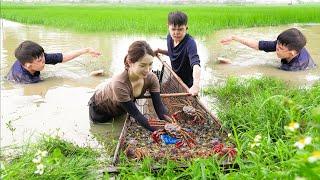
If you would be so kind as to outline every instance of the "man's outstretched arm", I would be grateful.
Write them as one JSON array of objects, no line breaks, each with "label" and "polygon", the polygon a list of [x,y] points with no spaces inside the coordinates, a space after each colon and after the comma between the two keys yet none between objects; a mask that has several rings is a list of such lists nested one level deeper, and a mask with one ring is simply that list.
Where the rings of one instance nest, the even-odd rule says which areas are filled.
[{"label": "man's outstretched arm", "polygon": [[88,47],[90,48],[85,48],[77,50],[72,51],[67,53],[63,53],[63,61],[61,62],[66,62],[71,60],[81,55],[89,53],[87,54],[89,54],[93,57],[97,57],[101,55],[101,53],[97,51],[92,48]]},{"label": "man's outstretched arm", "polygon": [[221,43],[224,45],[230,44],[233,40],[245,45],[253,49],[259,50],[259,41],[253,39],[241,37],[239,36],[232,35],[232,36],[222,39],[220,42]]}]

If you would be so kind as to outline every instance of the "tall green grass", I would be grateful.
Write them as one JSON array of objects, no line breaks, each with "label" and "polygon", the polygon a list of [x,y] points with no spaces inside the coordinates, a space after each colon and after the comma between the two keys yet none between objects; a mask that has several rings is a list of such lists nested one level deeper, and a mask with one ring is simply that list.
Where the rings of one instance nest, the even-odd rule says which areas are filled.
[{"label": "tall green grass", "polygon": [[[235,165],[224,168],[220,166],[216,159],[212,158],[204,159],[197,159],[187,162],[187,169],[179,168],[177,164],[173,162],[169,162],[163,165],[161,169],[156,171],[152,171],[151,166],[158,163],[149,159],[143,161],[139,167],[134,163],[131,164],[127,163],[121,165],[122,169],[120,175],[120,179],[140,179],[146,177],[155,177],[161,179],[294,179],[297,177],[304,177],[308,179],[320,179],[320,160],[314,163],[310,163],[308,159],[314,151],[320,151],[320,82],[309,89],[300,89],[289,86],[282,81],[270,78],[254,79],[244,80],[231,78],[225,83],[227,84],[217,87],[209,87],[205,89],[205,93],[210,96],[215,96],[219,101],[219,106],[218,115],[224,127],[229,129],[237,146],[238,156],[235,161]],[[309,135],[312,139],[311,144],[307,145],[302,149],[299,149],[293,145],[301,138]],[[292,132],[284,128],[291,122],[297,122],[301,125],[296,131]],[[260,145],[251,147],[257,135],[261,135]]]},{"label": "tall green grass", "polygon": [[[38,143],[34,144],[28,144],[19,150],[19,154],[15,154],[10,158],[1,156],[1,170],[0,168],[1,177],[0,179],[8,180],[15,179],[94,179],[99,176],[98,171],[98,163],[97,159],[100,155],[95,151],[89,148],[83,148],[55,137],[49,137],[45,136]],[[47,155],[41,158],[41,162],[37,163],[32,161],[37,157],[37,151],[48,151]],[[37,165],[42,164],[45,166],[44,169],[43,174],[36,174]]]},{"label": "tall green grass", "polygon": [[306,5],[284,6],[218,6],[208,5],[188,6],[184,5],[170,6],[154,6],[143,5],[139,6],[129,5],[92,5],[88,6],[82,5],[66,5],[62,6],[56,5],[41,5],[19,4],[2,3],[1,8],[1,17],[3,18],[28,24],[36,24],[65,29],[69,29],[81,32],[97,32],[120,33],[153,34],[163,34],[167,32],[167,16],[170,11],[180,10],[186,12],[189,17],[189,32],[193,35],[204,35],[209,34],[218,29],[242,27],[265,26],[295,23],[308,23],[312,22],[316,23],[320,23],[320,5]]}]

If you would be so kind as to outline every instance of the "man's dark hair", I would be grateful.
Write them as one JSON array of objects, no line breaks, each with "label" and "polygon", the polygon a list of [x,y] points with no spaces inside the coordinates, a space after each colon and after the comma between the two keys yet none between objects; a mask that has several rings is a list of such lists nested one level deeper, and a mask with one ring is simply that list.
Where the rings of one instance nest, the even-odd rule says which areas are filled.
[{"label": "man's dark hair", "polygon": [[305,36],[297,29],[295,28],[291,28],[287,30],[286,30],[280,34],[277,38],[278,43],[279,43],[285,46],[290,50],[296,50],[298,53],[306,44],[306,40]]},{"label": "man's dark hair", "polygon": [[15,56],[23,65],[28,62],[31,63],[33,60],[38,58],[42,56],[44,52],[44,49],[38,44],[34,42],[30,41],[24,41],[16,48],[15,52]]},{"label": "man's dark hair", "polygon": [[188,19],[187,15],[185,13],[178,11],[174,12],[170,12],[168,15],[168,24],[170,25],[174,25],[174,26],[178,25],[179,26],[183,25],[187,25]]}]

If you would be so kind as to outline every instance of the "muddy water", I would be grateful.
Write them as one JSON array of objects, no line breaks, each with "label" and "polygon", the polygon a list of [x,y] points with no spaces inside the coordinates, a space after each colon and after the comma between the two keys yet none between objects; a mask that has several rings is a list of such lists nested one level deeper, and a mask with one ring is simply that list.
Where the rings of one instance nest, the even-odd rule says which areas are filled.
[{"label": "muddy water", "polygon": [[[114,144],[114,140],[117,140],[123,124],[124,117],[117,118],[114,123],[96,125],[89,122],[87,102],[92,95],[96,86],[108,80],[112,75],[120,72],[124,69],[123,60],[129,45],[135,40],[146,40],[154,46],[165,46],[165,41],[158,37],[153,37],[133,36],[129,37],[123,36],[112,36],[104,34],[81,34],[47,28],[40,26],[29,26],[9,21],[3,20],[1,30],[1,147],[23,143],[37,139],[42,134],[58,135],[69,141],[74,142],[79,145],[90,146],[96,148],[100,148],[105,144]],[[45,69],[41,72],[41,77],[45,80],[39,83],[27,85],[18,85],[7,82],[5,77],[15,60],[14,55],[14,51],[17,45],[24,40],[31,40],[37,42],[44,47],[46,52],[66,52],[90,46],[100,51],[103,55],[97,59],[87,55],[81,56],[69,62],[55,65],[46,65]],[[90,71],[102,69],[107,73],[104,77],[93,77],[89,76]]]},{"label": "muddy water", "polygon": [[[58,135],[69,141],[74,142],[79,145],[90,146],[96,148],[107,148],[117,140],[123,124],[124,117],[120,117],[110,124],[90,124],[88,117],[88,110],[87,103],[97,85],[108,80],[112,75],[123,71],[123,59],[130,44],[135,40],[146,40],[154,48],[166,48],[165,37],[109,35],[105,34],[82,34],[39,26],[30,26],[3,20],[1,28],[1,147],[24,143],[35,140],[42,134]],[[298,84],[311,84],[319,79],[319,68],[304,72],[285,72],[277,69],[279,64],[275,54],[255,51],[235,43],[228,46],[222,46],[217,43],[219,39],[229,34],[238,34],[259,39],[261,37],[273,39],[282,30],[290,26],[259,28],[220,31],[205,39],[197,38],[198,50],[202,63],[202,72],[203,85],[213,84],[222,81],[230,75],[241,76],[248,76],[263,75],[278,76],[285,80],[289,80]],[[40,73],[44,81],[36,84],[26,85],[18,85],[7,82],[4,78],[15,60],[13,53],[16,46],[24,40],[31,40],[39,43],[48,52],[65,52],[89,46],[99,50],[103,55],[97,59],[84,55],[70,62],[54,65],[46,65],[45,70]],[[319,49],[315,44],[319,41],[320,25],[297,26],[303,30],[309,40],[307,47],[318,65],[320,58]],[[227,65],[218,65],[216,59],[219,55],[232,59],[233,64]],[[107,73],[104,77],[89,77],[90,71],[102,69]],[[155,61],[154,69],[160,64]]]}]

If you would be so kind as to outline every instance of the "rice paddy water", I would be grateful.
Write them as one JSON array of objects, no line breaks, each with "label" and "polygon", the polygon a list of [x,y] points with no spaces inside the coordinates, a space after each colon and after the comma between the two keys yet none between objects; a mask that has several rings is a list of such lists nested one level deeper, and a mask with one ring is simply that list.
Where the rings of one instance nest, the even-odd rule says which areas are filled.
[{"label": "rice paddy water", "polygon": [[[31,136],[41,133],[47,133],[51,134],[60,133],[67,139],[80,145],[90,145],[95,147],[104,142],[97,142],[94,137],[96,129],[103,127],[107,129],[103,134],[106,142],[114,138],[118,136],[123,121],[119,120],[112,125],[94,125],[89,123],[87,102],[93,93],[95,87],[99,84],[107,81],[109,77],[123,70],[122,60],[126,52],[127,46],[134,40],[143,39],[148,41],[152,47],[166,47],[166,41],[160,36],[112,36],[105,34],[86,33],[88,34],[75,33],[39,26],[21,24],[3,20],[3,33],[1,57],[2,109],[2,118],[8,121],[1,121],[1,130],[2,146],[24,143]],[[292,26],[241,29],[218,31],[207,39],[197,38],[199,52],[203,69],[203,86],[224,82],[229,75],[249,77],[266,75],[278,77],[286,81],[303,86],[312,84],[320,78],[319,68],[301,72],[287,72],[277,69],[279,63],[274,53],[268,54],[251,50],[235,43],[227,47],[218,44],[219,39],[230,34],[243,34],[251,37],[273,39],[281,30]],[[13,53],[17,45],[25,39],[31,39],[43,45],[47,52],[63,52],[82,47],[91,46],[102,52],[103,56],[96,59],[86,56],[80,57],[74,61],[54,66],[48,65],[41,74],[45,81],[31,85],[15,85],[6,81],[5,76],[15,60]],[[316,44],[320,39],[317,35],[320,31],[320,25],[294,25],[303,31],[309,40],[307,46],[316,62],[320,65],[320,51]],[[104,77],[93,77],[89,76],[90,71],[103,68],[108,74]],[[232,59],[233,63],[229,65],[217,64],[217,56],[225,56]],[[11,132],[8,126],[12,126],[15,130]],[[291,79],[294,73],[295,78]]]}]

